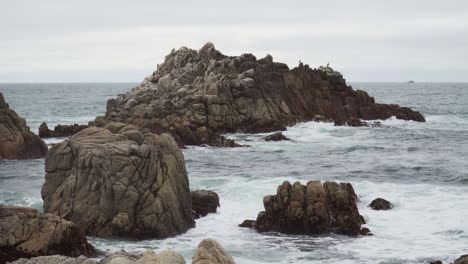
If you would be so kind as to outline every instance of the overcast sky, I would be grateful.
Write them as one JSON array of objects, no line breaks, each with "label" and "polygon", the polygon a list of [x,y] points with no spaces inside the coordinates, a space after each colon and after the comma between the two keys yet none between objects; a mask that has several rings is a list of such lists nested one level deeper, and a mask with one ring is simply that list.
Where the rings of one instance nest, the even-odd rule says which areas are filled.
[{"label": "overcast sky", "polygon": [[248,52],[260,58],[269,52],[276,61],[286,62],[291,68],[297,66],[299,60],[314,67],[328,63],[343,73],[349,81],[468,81],[468,1],[395,0],[291,1],[241,1],[160,1],[114,0],[110,1],[18,0],[1,0],[0,11],[0,82],[108,82],[139,81],[154,71],[171,49],[183,46],[198,49],[207,41],[213,42],[218,49],[227,55],[238,55]]}]

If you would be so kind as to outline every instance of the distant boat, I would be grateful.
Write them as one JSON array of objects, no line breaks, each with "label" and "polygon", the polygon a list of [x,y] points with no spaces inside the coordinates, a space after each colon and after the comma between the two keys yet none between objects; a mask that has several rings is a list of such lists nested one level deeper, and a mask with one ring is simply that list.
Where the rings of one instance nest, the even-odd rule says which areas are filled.
[{"label": "distant boat", "polygon": [[411,80],[409,81],[407,82],[409,83],[415,83],[415,81]]}]

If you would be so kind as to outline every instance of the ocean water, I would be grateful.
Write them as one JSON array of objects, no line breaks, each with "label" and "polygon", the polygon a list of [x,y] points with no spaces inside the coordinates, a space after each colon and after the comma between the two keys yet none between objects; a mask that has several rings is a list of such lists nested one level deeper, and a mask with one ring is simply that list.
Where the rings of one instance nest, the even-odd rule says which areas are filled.
[{"label": "ocean water", "polygon": [[[302,123],[288,129],[284,134],[294,140],[287,142],[265,142],[261,139],[266,134],[232,134],[228,136],[241,143],[250,144],[252,148],[233,148],[193,147],[183,150],[192,189],[206,188],[215,191],[221,196],[219,212],[196,221],[196,227],[177,237],[159,240],[129,241],[88,237],[99,250],[110,251],[121,249],[143,251],[149,248],[154,250],[171,249],[179,251],[189,263],[199,242],[208,237],[217,239],[233,256],[237,263],[375,263],[427,263],[431,260],[440,259],[447,263],[468,252],[468,83],[351,83],[354,88],[368,91],[378,102],[401,104],[422,112],[427,119],[426,123],[390,119],[383,121],[384,128],[372,128],[335,127],[329,123]],[[329,180],[351,182],[360,198],[359,208],[374,236],[352,238],[338,235],[315,236],[311,237],[274,234],[262,234],[236,226],[245,219],[255,219],[258,212],[263,210],[263,196],[275,193],[277,186],[286,180],[292,181]],[[127,91],[137,84],[0,84],[0,90],[14,109],[27,120],[34,132],[44,120],[52,126],[58,124],[85,123],[104,113],[106,100]],[[44,159],[24,161],[0,161],[0,203],[42,208],[40,191],[44,178]],[[366,206],[376,197],[382,197],[394,203],[394,209],[387,211],[373,211]],[[58,142],[64,139],[47,139],[47,143]]]}]

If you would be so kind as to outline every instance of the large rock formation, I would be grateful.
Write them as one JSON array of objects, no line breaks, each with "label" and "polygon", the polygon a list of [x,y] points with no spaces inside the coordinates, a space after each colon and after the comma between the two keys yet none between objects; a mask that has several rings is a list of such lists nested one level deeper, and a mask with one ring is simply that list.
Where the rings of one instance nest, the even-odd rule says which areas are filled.
[{"label": "large rock formation", "polygon": [[201,241],[197,248],[196,252],[192,259],[192,264],[235,264],[235,263],[232,257],[216,240],[210,239],[206,239]]},{"label": "large rock formation", "polygon": [[192,209],[194,213],[194,218],[198,219],[198,218],[206,216],[209,213],[216,213],[219,206],[220,206],[218,194],[212,191],[204,190],[197,190],[191,192],[192,205]]},{"label": "large rock formation", "polygon": [[60,137],[68,137],[73,135],[84,129],[90,127],[87,125],[80,125],[76,124],[70,125],[60,125],[60,124],[54,127],[54,130],[50,130],[46,122],[44,122],[40,125],[39,130],[39,135],[41,138]]},{"label": "large rock formation", "polygon": [[52,255],[57,254],[75,257],[82,255],[93,256],[95,253],[93,246],[89,244],[84,236],[74,224],[55,215],[39,213],[36,209],[20,207],[0,205],[0,263],[4,263],[8,261],[13,261],[20,258],[28,258],[37,256]]},{"label": "large rock formation", "polygon": [[182,233],[194,226],[188,178],[182,153],[171,136],[167,134],[155,135],[144,129],[139,130],[133,126],[120,123],[108,123],[105,128],[91,127],[81,131],[70,138],[51,148],[46,158],[46,178],[42,190],[45,212],[53,213],[73,222],[86,234],[103,237],[110,236],[117,236],[141,238],[164,238]]},{"label": "large rock formation", "polygon": [[14,110],[10,109],[8,104],[5,101],[2,93],[0,93],[0,158],[7,159],[32,159],[44,157],[47,151],[47,145],[36,135],[31,132],[24,119],[18,116]]},{"label": "large rock formation", "polygon": [[285,182],[277,188],[277,195],[271,195],[264,197],[264,203],[265,211],[259,213],[254,226],[259,232],[278,232],[292,234],[317,234],[334,233],[355,236],[360,234],[362,224],[365,224],[364,218],[359,213],[356,203],[357,197],[351,184],[347,183],[326,182],[323,184],[319,181],[311,181],[304,185],[296,181],[292,186],[289,182]]},{"label": "large rock formation", "polygon": [[178,50],[173,50],[158,67],[156,71],[130,92],[108,101],[105,119],[129,123],[148,128],[155,132],[169,132],[180,142],[187,145],[220,145],[235,146],[232,142],[221,137],[219,133],[236,132],[257,133],[284,130],[286,126],[292,125],[298,122],[311,121],[319,117],[323,120],[346,122],[349,118],[367,119],[386,119],[392,116],[407,120],[425,121],[421,114],[410,109],[396,105],[378,104],[364,91],[355,91],[347,85],[341,74],[328,67],[314,69],[302,64],[292,70],[284,63],[274,62],[270,55],[258,60],[253,54],[246,54],[232,57],[224,55],[216,49],[213,44],[208,43],[198,51],[183,47]]}]

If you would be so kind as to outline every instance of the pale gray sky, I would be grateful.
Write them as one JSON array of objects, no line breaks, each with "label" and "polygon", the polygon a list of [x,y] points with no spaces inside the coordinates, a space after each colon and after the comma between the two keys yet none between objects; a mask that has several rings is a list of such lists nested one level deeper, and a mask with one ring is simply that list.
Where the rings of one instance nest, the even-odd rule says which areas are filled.
[{"label": "pale gray sky", "polygon": [[213,42],[218,49],[227,55],[239,55],[248,51],[261,58],[268,52],[277,61],[286,62],[292,69],[300,60],[314,67],[330,62],[331,66],[341,71],[349,81],[468,81],[468,0],[446,0],[442,1],[420,0],[382,0],[258,1],[157,1],[85,0],[75,1],[53,0],[0,0],[0,82],[51,82],[140,81],[152,72],[170,50],[184,46],[198,49],[207,41]]}]

